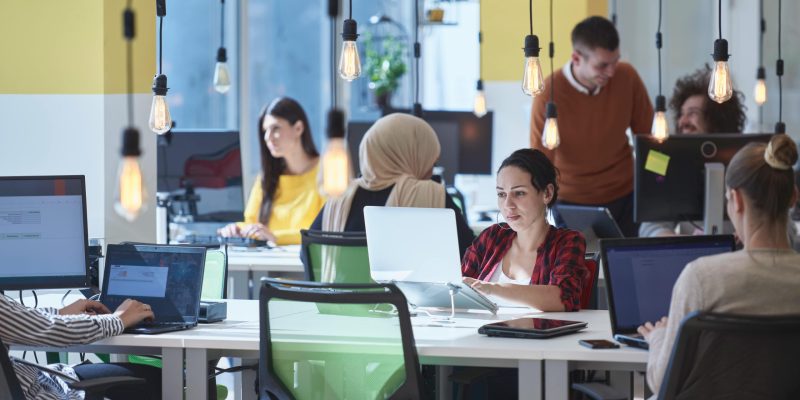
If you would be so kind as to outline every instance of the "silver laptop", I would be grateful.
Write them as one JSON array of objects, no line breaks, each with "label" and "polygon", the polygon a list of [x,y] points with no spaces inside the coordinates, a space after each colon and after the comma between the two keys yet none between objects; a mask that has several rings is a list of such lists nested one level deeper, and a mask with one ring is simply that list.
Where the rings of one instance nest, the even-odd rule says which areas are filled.
[{"label": "silver laptop", "polygon": [[378,282],[394,282],[404,294],[411,306],[451,308],[451,289],[454,293],[455,308],[464,309],[484,309],[496,313],[498,308],[496,304],[482,294],[462,282],[461,265],[455,215],[453,210],[444,208],[364,207],[364,214],[371,278]]}]

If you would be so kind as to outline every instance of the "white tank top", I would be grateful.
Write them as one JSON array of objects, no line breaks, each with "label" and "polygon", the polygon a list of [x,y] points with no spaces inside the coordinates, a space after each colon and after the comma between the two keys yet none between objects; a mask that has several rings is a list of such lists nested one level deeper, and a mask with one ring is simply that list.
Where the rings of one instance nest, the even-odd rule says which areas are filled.
[{"label": "white tank top", "polygon": [[[488,281],[499,283],[509,283],[523,285],[530,285],[530,279],[513,279],[509,277],[503,272],[502,265],[502,258]],[[495,296],[490,296],[488,297],[500,307],[527,307],[518,303]]]}]

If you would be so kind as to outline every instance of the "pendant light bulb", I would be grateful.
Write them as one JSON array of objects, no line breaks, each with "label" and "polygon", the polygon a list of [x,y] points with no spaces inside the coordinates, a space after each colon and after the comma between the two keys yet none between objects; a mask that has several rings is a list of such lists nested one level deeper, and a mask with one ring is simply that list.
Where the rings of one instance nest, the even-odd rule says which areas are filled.
[{"label": "pendant light bulb", "polygon": [[546,106],[546,118],[542,135],[542,142],[544,147],[550,150],[552,150],[558,147],[560,143],[560,136],[557,123],[557,114],[556,105],[552,102],[548,102]]},{"label": "pendant light bulb", "polygon": [[524,72],[522,84],[522,89],[525,94],[529,96],[535,96],[541,94],[544,90],[544,80],[542,70],[539,59],[539,41],[537,35],[527,35],[525,38],[525,44],[524,51],[525,55]]},{"label": "pendant light bulb", "polygon": [[152,88],[154,95],[153,97],[149,119],[149,128],[154,132],[158,134],[163,134],[171,129],[172,123],[168,106],[166,101],[167,87],[167,77],[164,75],[157,75],[154,79],[153,87]]},{"label": "pendant light bulb", "polygon": [[349,82],[354,80],[361,75],[361,65],[359,53],[356,41],[358,36],[357,31],[357,25],[356,20],[348,19],[344,21],[342,37],[343,43],[338,67],[341,78]]},{"label": "pendant light bulb", "polygon": [[351,176],[350,172],[351,168],[351,164],[344,137],[345,132],[344,123],[344,115],[342,111],[334,109],[328,112],[328,142],[321,159],[322,177],[322,193],[329,197],[337,197],[342,195],[347,189],[350,183]]},{"label": "pendant light bulb", "polygon": [[117,175],[117,183],[115,193],[115,200],[114,205],[115,211],[129,222],[135,220],[141,213],[147,209],[147,192],[142,175],[139,159],[141,152],[139,145],[139,132],[134,128],[126,128],[123,134],[122,160],[120,162]]},{"label": "pendant light bulb", "polygon": [[230,75],[227,63],[226,50],[224,47],[220,47],[217,54],[216,63],[213,80],[213,84],[216,91],[221,94],[227,93],[231,85]]},{"label": "pendant light bulb", "polygon": [[708,88],[708,95],[714,101],[721,104],[730,99],[733,94],[733,88],[728,63],[729,56],[728,51],[728,42],[724,39],[717,39],[714,43],[714,51],[713,56],[714,62],[714,66]]},{"label": "pendant light bulb", "polygon": [[476,93],[474,100],[474,105],[473,112],[476,117],[480,118],[487,114],[487,108],[485,94],[483,88],[483,84],[482,80],[478,80],[477,84]]},{"label": "pendant light bulb", "polygon": [[666,103],[664,95],[658,95],[656,98],[655,112],[651,132],[652,136],[660,143],[665,141],[669,135],[669,128],[666,116]]},{"label": "pendant light bulb", "polygon": [[765,71],[764,67],[759,67],[757,73],[757,79],[756,84],[754,90],[754,100],[758,106],[762,106],[766,102],[767,98],[767,91],[765,79]]}]

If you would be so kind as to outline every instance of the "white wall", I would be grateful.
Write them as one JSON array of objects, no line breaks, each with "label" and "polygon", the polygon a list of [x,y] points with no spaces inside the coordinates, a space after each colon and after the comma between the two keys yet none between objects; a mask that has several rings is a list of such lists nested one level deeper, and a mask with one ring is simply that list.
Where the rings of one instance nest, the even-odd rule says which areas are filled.
[{"label": "white wall", "polygon": [[[125,223],[113,210],[113,184],[116,178],[121,142],[122,128],[125,123],[125,95],[0,95],[0,164],[0,175],[53,175],[76,174],[86,176],[88,233],[90,238],[104,238],[108,243],[124,240],[155,241],[155,205],[151,202],[151,207],[133,224]],[[155,134],[146,129],[150,100],[150,95],[139,94],[134,96],[136,114],[136,123],[140,130],[143,150],[142,166],[145,179],[150,183],[150,196],[155,197]]]}]

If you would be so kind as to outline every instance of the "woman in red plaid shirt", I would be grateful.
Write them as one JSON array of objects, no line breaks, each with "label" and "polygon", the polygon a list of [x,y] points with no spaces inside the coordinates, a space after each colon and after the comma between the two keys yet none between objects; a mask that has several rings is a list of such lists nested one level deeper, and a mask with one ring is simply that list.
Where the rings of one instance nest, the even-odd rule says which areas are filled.
[{"label": "woman in red plaid shirt", "polygon": [[481,292],[498,300],[500,304],[507,303],[532,307],[544,311],[579,311],[582,286],[589,273],[584,264],[585,240],[580,232],[552,227],[546,220],[547,211],[556,202],[558,193],[557,172],[553,164],[541,151],[527,148],[518,150],[505,159],[498,170],[497,185],[498,208],[507,222],[493,225],[484,231],[467,250],[462,262],[462,272],[465,282]]}]

